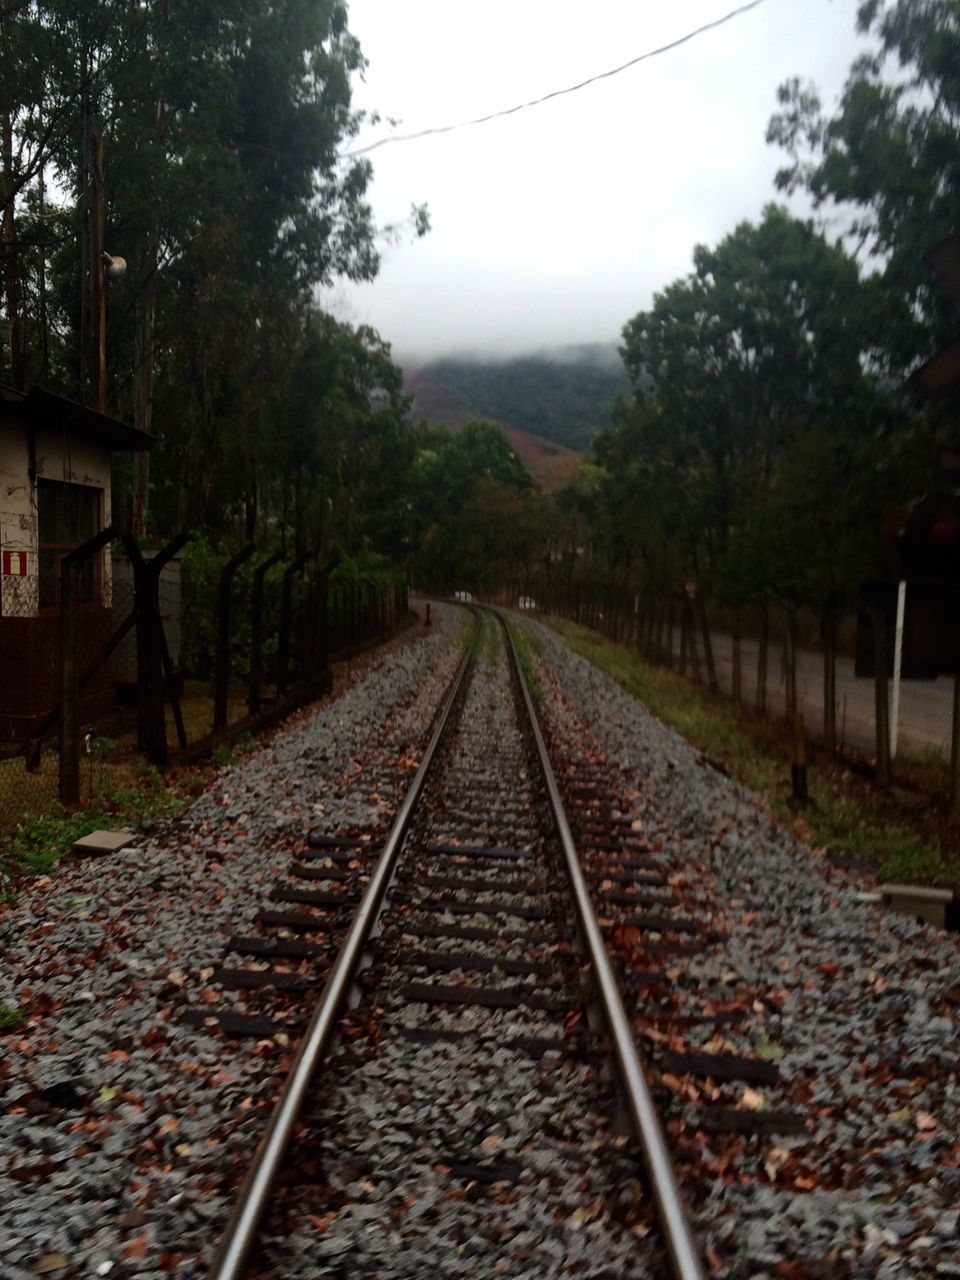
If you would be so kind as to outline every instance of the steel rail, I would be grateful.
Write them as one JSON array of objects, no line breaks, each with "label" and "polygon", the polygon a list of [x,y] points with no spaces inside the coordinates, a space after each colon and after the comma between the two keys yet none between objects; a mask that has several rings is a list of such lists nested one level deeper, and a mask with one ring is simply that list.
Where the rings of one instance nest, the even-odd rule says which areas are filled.
[{"label": "steel rail", "polygon": [[402,843],[475,649],[471,645],[459,666],[420,765],[404,799],[367,888],[302,1039],[277,1104],[238,1195],[208,1273],[208,1280],[240,1280],[287,1148],[316,1069],[325,1054],[335,1032],[342,1006],[378,915],[386,891],[393,876]]},{"label": "steel rail", "polygon": [[515,641],[502,615],[496,613],[505,631],[538,751],[586,951],[619,1068],[624,1098],[652,1187],[675,1280],[704,1280],[705,1275],[699,1250],[685,1210],[670,1155],[635,1044],[633,1034],[593,907],[550,761],[540,723],[521,667]]}]

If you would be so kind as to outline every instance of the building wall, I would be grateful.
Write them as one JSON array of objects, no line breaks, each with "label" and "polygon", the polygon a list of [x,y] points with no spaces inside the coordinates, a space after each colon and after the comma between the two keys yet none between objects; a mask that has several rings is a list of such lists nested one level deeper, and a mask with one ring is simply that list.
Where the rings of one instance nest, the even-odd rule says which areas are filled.
[{"label": "building wall", "polygon": [[[0,547],[3,551],[26,552],[26,573],[23,577],[4,574],[0,580],[0,613],[7,617],[33,617],[38,613],[37,544],[38,539],[36,497],[29,476],[29,452],[27,430],[14,411],[0,420]],[[36,469],[37,477],[96,487],[103,491],[102,528],[111,523],[111,460],[109,452],[93,438],[71,435],[69,428],[37,427],[36,432]],[[102,605],[109,608],[112,596],[111,558],[101,552]]]}]

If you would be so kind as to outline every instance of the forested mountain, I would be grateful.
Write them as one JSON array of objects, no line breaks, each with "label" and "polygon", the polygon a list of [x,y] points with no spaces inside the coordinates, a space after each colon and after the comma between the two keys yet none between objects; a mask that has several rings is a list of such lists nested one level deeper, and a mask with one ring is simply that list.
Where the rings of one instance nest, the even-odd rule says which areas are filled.
[{"label": "forested mountain", "polygon": [[587,450],[594,436],[609,427],[612,407],[617,397],[630,389],[614,343],[569,347],[507,359],[446,357],[419,366],[408,364],[405,370],[406,390],[414,396],[413,416],[432,421],[459,422],[475,417],[494,420],[575,450]]}]

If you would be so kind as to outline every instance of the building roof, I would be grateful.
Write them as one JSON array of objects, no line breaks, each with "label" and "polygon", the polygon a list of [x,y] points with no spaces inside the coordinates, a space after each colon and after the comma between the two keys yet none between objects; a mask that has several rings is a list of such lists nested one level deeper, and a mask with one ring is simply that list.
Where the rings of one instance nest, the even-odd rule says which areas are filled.
[{"label": "building roof", "polygon": [[154,443],[154,437],[140,429],[42,388],[34,387],[25,393],[0,383],[0,415],[7,406],[16,410],[18,416],[36,424],[63,424],[97,439],[108,449],[120,451],[148,451]]}]

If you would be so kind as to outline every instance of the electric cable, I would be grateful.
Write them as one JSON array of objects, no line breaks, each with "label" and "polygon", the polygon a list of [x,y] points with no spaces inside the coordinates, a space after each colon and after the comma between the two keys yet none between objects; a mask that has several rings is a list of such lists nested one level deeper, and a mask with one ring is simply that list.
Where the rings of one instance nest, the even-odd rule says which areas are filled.
[{"label": "electric cable", "polygon": [[483,124],[521,112],[559,97],[571,94],[600,81],[617,75],[645,61],[675,49],[709,31],[717,28],[759,6],[765,0],[750,0],[721,17],[700,26],[682,36],[656,48],[645,52],[616,67],[589,77],[573,85],[552,91],[540,97],[472,119],[442,126],[427,128],[407,134],[386,137],[361,147],[341,153],[340,158],[345,159],[361,156],[389,144],[412,141],[430,136],[449,133],[461,129]]}]

